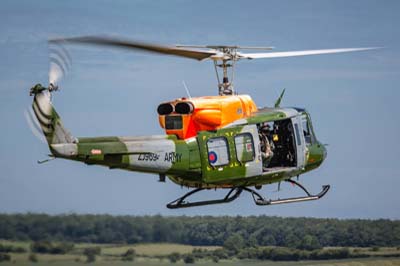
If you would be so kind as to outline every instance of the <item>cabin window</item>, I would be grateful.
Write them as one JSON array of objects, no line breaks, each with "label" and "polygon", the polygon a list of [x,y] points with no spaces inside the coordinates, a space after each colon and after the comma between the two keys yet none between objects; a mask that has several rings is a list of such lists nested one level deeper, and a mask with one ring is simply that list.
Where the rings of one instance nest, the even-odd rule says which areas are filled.
[{"label": "cabin window", "polygon": [[210,165],[214,167],[221,166],[229,164],[229,158],[228,143],[225,137],[219,137],[215,138],[211,138],[207,141],[208,155],[208,160]]},{"label": "cabin window", "polygon": [[182,120],[182,116],[166,116],[165,119],[165,126],[167,130],[177,130],[182,129],[183,125]]},{"label": "cabin window", "polygon": [[253,139],[251,134],[249,133],[243,133],[245,134],[240,134],[236,136],[235,136],[236,156],[239,162],[243,163],[251,161],[253,161],[255,157],[255,152]]}]

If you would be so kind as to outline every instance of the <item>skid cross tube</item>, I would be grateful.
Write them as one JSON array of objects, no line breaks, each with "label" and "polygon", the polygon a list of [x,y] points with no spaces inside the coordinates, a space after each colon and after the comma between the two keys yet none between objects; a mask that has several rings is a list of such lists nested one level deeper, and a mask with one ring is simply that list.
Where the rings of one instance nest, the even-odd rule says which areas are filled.
[{"label": "skid cross tube", "polygon": [[232,201],[239,197],[243,189],[240,187],[235,187],[230,189],[230,190],[223,199],[211,200],[204,201],[190,202],[185,201],[186,198],[192,195],[205,189],[207,188],[198,188],[191,191],[187,193],[183,196],[173,201],[166,205],[168,209],[172,209],[190,207],[199,206],[210,205],[214,204],[227,203]]}]

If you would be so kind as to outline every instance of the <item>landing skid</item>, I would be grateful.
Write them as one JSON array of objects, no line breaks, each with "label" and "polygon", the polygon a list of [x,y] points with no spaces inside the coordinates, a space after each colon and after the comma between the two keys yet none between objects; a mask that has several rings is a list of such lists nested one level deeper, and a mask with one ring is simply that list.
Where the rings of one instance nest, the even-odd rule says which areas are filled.
[{"label": "landing skid", "polygon": [[330,185],[326,185],[322,186],[322,190],[319,194],[313,195],[309,193],[307,189],[299,183],[290,179],[285,181],[288,182],[299,187],[300,188],[306,193],[306,196],[280,199],[273,200],[269,199],[266,199],[263,197],[257,192],[252,189],[248,188],[243,188],[243,189],[252,194],[255,204],[260,206],[271,205],[281,204],[288,203],[300,202],[304,201],[317,200],[321,198],[329,191],[330,187]]},{"label": "landing skid", "polygon": [[183,196],[167,204],[167,208],[173,209],[180,208],[199,206],[210,205],[214,204],[227,203],[232,201],[239,197],[239,196],[243,190],[241,187],[235,187],[231,189],[230,190],[223,199],[212,200],[193,202],[188,202],[184,200],[191,195],[192,195],[205,189],[206,188],[198,188],[193,190],[189,192]]},{"label": "landing skid", "polygon": [[227,203],[231,202],[238,198],[243,191],[250,192],[256,205],[262,206],[280,204],[289,203],[300,202],[304,201],[317,200],[321,198],[327,193],[330,188],[330,185],[323,185],[322,190],[319,194],[314,195],[308,192],[308,191],[304,186],[297,182],[289,179],[285,181],[297,186],[303,190],[306,194],[306,196],[280,199],[273,200],[271,199],[266,199],[253,189],[246,187],[237,187],[231,188],[224,198],[220,199],[192,202],[185,201],[188,197],[192,195],[201,191],[205,190],[207,188],[198,188],[191,191],[187,193],[183,196],[167,204],[167,208],[172,209],[191,207]]}]

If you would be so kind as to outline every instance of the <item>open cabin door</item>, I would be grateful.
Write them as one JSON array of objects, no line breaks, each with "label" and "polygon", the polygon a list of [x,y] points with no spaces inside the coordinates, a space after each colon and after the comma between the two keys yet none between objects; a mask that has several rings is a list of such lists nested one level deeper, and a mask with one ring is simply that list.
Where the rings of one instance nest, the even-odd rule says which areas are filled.
[{"label": "open cabin door", "polygon": [[292,122],[294,130],[296,146],[297,162],[297,168],[303,169],[305,165],[306,155],[306,146],[303,131],[302,125],[302,121],[300,116],[297,116],[292,118]]},{"label": "open cabin door", "polygon": [[200,150],[202,165],[202,173],[203,181],[209,183],[218,183],[223,184],[227,181],[231,181],[234,179],[242,179],[248,177],[260,175],[262,172],[262,165],[260,152],[259,148],[260,144],[257,127],[256,125],[247,125],[221,129],[216,131],[203,131],[198,133],[198,141]]}]

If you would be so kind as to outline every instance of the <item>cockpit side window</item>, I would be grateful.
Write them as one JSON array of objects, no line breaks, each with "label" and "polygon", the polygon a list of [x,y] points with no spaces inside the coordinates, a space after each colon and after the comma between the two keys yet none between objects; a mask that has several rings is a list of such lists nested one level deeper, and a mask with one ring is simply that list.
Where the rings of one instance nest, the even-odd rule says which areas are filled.
[{"label": "cockpit side window", "polygon": [[315,139],[312,132],[309,120],[309,119],[306,114],[302,115],[302,124],[303,132],[306,144],[308,145],[312,145],[314,143]]}]

